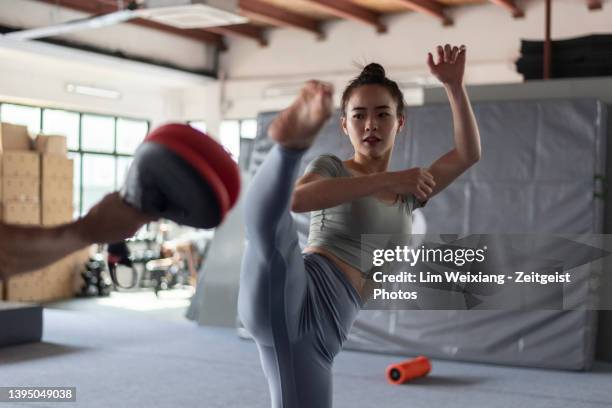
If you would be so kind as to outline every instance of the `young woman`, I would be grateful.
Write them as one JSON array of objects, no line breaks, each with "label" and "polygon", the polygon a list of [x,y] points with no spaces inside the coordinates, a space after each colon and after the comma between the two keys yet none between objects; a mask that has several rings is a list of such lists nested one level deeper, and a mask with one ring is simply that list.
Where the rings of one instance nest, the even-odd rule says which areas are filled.
[{"label": "young woman", "polygon": [[[274,408],[332,407],[332,386],[331,369],[335,355],[339,352],[366,297],[368,278],[360,268],[361,233],[410,233],[411,211],[447,186],[480,158],[480,142],[477,126],[463,83],[466,48],[447,45],[437,47],[438,62],[429,53],[428,62],[431,71],[445,86],[453,113],[455,148],[438,159],[427,169],[414,168],[396,172],[387,171],[395,139],[405,122],[403,96],[396,83],[386,78],[384,70],[379,64],[370,64],[347,87],[342,98],[342,130],[349,138],[355,150],[353,157],[344,162],[331,155],[320,156],[309,165],[304,176],[296,181],[300,160],[332,112],[332,88],[327,84],[315,81],[308,82],[295,102],[278,116],[269,127],[268,134],[276,143],[251,183],[246,199],[246,228],[248,242],[243,262],[238,307],[242,322],[256,340]],[[307,248],[301,253],[290,210],[311,213],[311,225]]]}]

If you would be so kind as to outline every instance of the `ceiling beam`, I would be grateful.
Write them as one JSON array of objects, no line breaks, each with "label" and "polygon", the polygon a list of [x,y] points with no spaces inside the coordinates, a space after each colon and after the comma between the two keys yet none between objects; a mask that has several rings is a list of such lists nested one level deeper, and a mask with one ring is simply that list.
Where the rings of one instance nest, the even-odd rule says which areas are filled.
[{"label": "ceiling beam", "polygon": [[516,4],[515,0],[489,0],[490,2],[506,9],[511,12],[514,18],[519,18],[524,17],[524,11],[516,5]]},{"label": "ceiling beam", "polygon": [[324,36],[318,21],[290,11],[281,8],[275,7],[259,0],[239,0],[239,7],[240,13],[248,18],[264,22],[275,26],[284,27],[291,27],[301,29],[315,34],[321,40]]},{"label": "ceiling beam", "polygon": [[207,27],[206,31],[214,33],[221,35],[244,37],[257,41],[261,46],[267,46],[268,42],[264,35],[264,29],[253,25],[247,24],[237,24],[233,25],[228,25],[213,27]]},{"label": "ceiling beam", "polygon": [[219,47],[219,49],[223,51],[227,49],[222,36],[218,34],[205,31],[201,29],[180,29],[176,27],[166,25],[150,20],[138,18],[128,21],[127,23],[156,30],[202,42],[204,42]]},{"label": "ceiling beam", "polygon": [[380,15],[372,11],[353,3],[349,3],[345,0],[306,0],[316,5],[323,9],[329,13],[341,18],[349,19],[370,25],[375,27],[378,33],[385,33],[387,30],[387,26],[380,21]]},{"label": "ceiling beam", "polygon": [[444,14],[442,5],[436,1],[428,0],[397,0],[398,3],[411,10],[429,15],[439,19],[445,27],[453,24],[453,20],[449,17]]},{"label": "ceiling beam", "polygon": [[[183,37],[207,43],[219,47],[222,51],[226,48],[221,35],[199,29],[184,30],[154,22],[149,20],[139,19],[135,19],[126,22],[128,23],[150,28]],[[37,0],[37,1],[95,15],[96,14],[106,14],[118,11],[117,7],[110,4],[91,1],[71,0]]]},{"label": "ceiling beam", "polygon": [[602,9],[602,1],[600,0],[585,0],[587,1],[587,5],[589,10],[595,10]]}]

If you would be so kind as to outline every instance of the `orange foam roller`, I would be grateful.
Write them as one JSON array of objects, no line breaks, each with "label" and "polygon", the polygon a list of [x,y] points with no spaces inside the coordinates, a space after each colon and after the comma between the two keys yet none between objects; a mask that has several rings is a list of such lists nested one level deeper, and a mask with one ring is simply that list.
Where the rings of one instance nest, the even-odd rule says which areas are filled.
[{"label": "orange foam roller", "polygon": [[425,356],[419,356],[418,357],[395,364],[389,365],[386,370],[386,376],[389,383],[394,384],[401,384],[416,378],[426,376],[431,370],[431,363]]}]

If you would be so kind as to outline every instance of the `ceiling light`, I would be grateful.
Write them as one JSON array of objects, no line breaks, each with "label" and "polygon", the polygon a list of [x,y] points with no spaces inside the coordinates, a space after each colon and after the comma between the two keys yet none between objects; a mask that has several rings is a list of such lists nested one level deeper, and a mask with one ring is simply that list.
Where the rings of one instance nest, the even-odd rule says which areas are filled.
[{"label": "ceiling light", "polygon": [[95,87],[91,86],[81,85],[70,83],[66,85],[66,92],[71,93],[82,95],[91,96],[108,99],[113,99],[117,100],[121,98],[121,93],[118,91]]}]

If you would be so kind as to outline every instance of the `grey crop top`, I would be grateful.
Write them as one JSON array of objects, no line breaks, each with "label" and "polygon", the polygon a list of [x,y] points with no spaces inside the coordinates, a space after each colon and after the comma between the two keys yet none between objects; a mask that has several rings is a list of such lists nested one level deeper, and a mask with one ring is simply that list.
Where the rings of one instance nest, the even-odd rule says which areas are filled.
[{"label": "grey crop top", "polygon": [[[370,275],[371,264],[366,260],[371,259],[373,249],[377,247],[384,247],[391,242],[379,240],[386,240],[389,234],[410,234],[412,226],[412,211],[422,205],[412,194],[399,199],[393,204],[385,203],[374,197],[364,197],[333,207],[311,212],[310,225],[308,239],[308,246],[314,246],[323,247],[345,262],[360,271],[366,276]],[[333,155],[321,155],[310,163],[306,168],[305,173],[313,172],[326,177],[353,177],[339,158]],[[362,234],[378,234],[364,239],[362,247]]]}]

